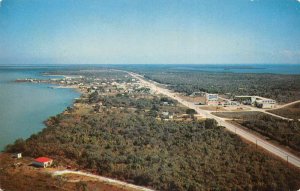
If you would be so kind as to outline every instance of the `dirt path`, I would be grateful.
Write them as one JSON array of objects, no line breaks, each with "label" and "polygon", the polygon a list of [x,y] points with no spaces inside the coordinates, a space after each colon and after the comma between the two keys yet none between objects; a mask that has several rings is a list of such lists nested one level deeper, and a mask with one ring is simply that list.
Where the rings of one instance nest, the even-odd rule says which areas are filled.
[{"label": "dirt path", "polygon": [[101,182],[103,182],[114,185],[117,185],[123,188],[127,188],[136,190],[137,191],[155,191],[146,187],[138,186],[132,184],[117,180],[101,176],[92,174],[90,173],[78,171],[68,170],[56,170],[58,171],[53,171],[52,174],[54,176],[59,176],[67,174],[73,174],[80,175],[96,179]]},{"label": "dirt path", "polygon": [[298,101],[291,102],[283,105],[281,105],[275,109],[271,109],[274,110],[286,107],[300,102],[300,100],[296,100]]}]

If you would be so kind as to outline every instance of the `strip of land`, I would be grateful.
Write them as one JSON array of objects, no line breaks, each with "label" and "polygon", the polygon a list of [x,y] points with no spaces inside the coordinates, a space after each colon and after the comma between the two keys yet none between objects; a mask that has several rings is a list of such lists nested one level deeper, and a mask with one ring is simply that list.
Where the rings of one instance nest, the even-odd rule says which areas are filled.
[{"label": "strip of land", "polygon": [[[65,73],[79,75],[83,78],[71,79],[60,79],[52,82],[63,86],[76,85],[82,93],[81,97],[75,101],[74,105],[68,108],[62,113],[48,119],[45,123],[47,127],[41,132],[32,136],[26,140],[18,140],[12,145],[7,146],[6,151],[10,153],[21,153],[31,161],[38,157],[44,156],[53,159],[53,166],[49,167],[49,172],[57,171],[58,176],[52,176],[48,173],[49,181],[59,181],[63,183],[70,183],[70,186],[87,187],[92,190],[91,187],[96,185],[111,186],[111,190],[119,189],[123,191],[125,187],[102,182],[97,177],[108,177],[112,179],[157,190],[194,190],[294,190],[300,188],[299,169],[276,157],[263,149],[252,144],[233,133],[218,125],[214,119],[206,119],[210,116],[199,112],[198,116],[192,107],[197,107],[201,110],[206,110],[199,105],[195,105],[200,102],[186,97],[193,98],[176,92],[169,97],[162,94],[154,88],[147,88],[143,82],[122,71],[118,72],[110,70],[94,70],[92,71],[69,71]],[[7,185],[2,188],[9,189],[10,179],[16,175],[6,176],[14,171],[5,169],[4,173],[0,171],[0,181],[5,180]],[[229,108],[223,110],[242,111],[249,113],[249,109]],[[184,101],[187,107],[175,100],[178,96]],[[149,81],[157,86],[165,90],[164,86],[155,82]],[[19,174],[23,174],[22,167],[15,167]],[[217,109],[212,109],[205,112],[209,114]],[[44,171],[39,169],[31,169],[35,172]],[[64,187],[58,185],[57,189]]]}]

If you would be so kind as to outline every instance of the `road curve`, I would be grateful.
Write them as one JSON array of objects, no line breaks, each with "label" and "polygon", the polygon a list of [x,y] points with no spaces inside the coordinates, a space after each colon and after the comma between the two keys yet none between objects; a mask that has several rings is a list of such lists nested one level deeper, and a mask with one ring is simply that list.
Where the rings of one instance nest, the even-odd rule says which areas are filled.
[{"label": "road curve", "polygon": [[223,126],[228,130],[251,142],[264,149],[293,165],[299,168],[300,168],[300,158],[282,148],[279,147],[257,136],[256,135],[228,122],[221,118],[211,114],[211,113],[196,106],[195,104],[182,99],[173,92],[167,89],[160,87],[153,82],[150,82],[144,79],[144,77],[135,73],[131,72],[127,72],[128,74],[137,79],[144,85],[148,87],[157,93],[163,94],[176,100],[180,103],[192,109],[193,109],[200,115],[207,118],[212,118],[216,120],[220,126]]},{"label": "road curve", "polygon": [[60,176],[66,174],[75,174],[97,179],[98,181],[107,183],[121,186],[127,188],[133,189],[139,191],[155,191],[146,187],[138,186],[132,184],[117,180],[93,174],[79,171],[67,170],[59,170],[52,172],[52,175],[55,176]]}]

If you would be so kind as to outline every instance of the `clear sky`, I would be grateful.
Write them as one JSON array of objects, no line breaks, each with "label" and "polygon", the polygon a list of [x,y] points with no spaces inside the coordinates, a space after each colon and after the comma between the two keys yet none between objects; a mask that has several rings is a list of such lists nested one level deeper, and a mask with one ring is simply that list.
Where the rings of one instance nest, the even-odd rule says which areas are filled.
[{"label": "clear sky", "polygon": [[0,0],[1,4],[0,11],[0,64],[107,64],[111,63],[118,64],[126,63],[130,64],[171,63],[175,64],[214,63],[300,63],[300,0],[149,0]]}]

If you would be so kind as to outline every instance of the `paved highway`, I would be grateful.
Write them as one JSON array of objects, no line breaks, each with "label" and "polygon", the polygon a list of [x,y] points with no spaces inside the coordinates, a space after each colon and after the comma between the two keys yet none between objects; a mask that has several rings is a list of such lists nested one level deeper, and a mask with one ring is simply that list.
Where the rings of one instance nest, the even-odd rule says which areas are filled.
[{"label": "paved highway", "polygon": [[182,104],[192,109],[193,109],[200,115],[207,118],[212,118],[216,120],[217,121],[219,125],[223,126],[230,131],[235,133],[241,137],[257,145],[282,159],[295,166],[299,168],[300,168],[300,158],[282,148],[278,147],[275,145],[259,137],[252,133],[232,124],[225,121],[225,119],[216,116],[211,114],[210,112],[202,109],[196,106],[195,104],[182,99],[173,92],[167,89],[158,86],[158,84],[154,82],[145,80],[142,76],[135,73],[130,72],[126,72],[129,74],[140,81],[144,86],[148,87],[157,93],[163,94],[176,100]]}]

